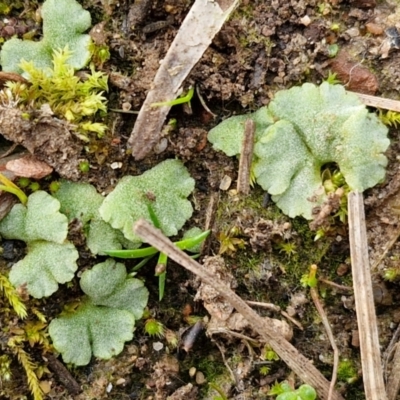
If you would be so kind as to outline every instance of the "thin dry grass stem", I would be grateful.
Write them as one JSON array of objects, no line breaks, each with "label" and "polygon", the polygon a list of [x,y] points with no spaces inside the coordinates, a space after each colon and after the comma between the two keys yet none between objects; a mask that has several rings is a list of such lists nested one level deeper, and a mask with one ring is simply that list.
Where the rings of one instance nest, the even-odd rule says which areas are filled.
[{"label": "thin dry grass stem", "polygon": [[[248,350],[249,354],[250,365],[254,365],[254,351],[251,345],[251,343],[257,344],[257,341],[245,335],[230,330],[225,328],[216,329],[208,330],[207,333],[211,336],[214,334],[224,334],[241,339],[246,346]],[[225,353],[222,348],[216,340],[213,340],[219,349],[221,353],[224,364],[232,376],[236,386],[239,384],[236,374],[232,370],[226,360]]]},{"label": "thin dry grass stem", "polygon": [[0,159],[4,158],[12,154],[19,144],[17,143],[15,143],[11,145],[9,149],[4,152],[5,153],[0,154]]},{"label": "thin dry grass stem", "polygon": [[[334,338],[327,316],[321,303],[319,299],[318,291],[317,287],[310,287],[310,293],[315,306],[320,316],[326,332],[328,336],[333,352],[334,359],[333,366],[332,374],[328,396],[328,400],[331,400],[332,396],[335,386],[337,378],[337,374],[339,359],[339,351]],[[316,269],[316,266],[313,267]]]},{"label": "thin dry grass stem", "polygon": [[396,329],[396,330],[392,336],[391,340],[385,351],[382,356],[383,363],[384,377],[384,378],[387,383],[388,377],[388,373],[387,373],[389,361],[393,354],[396,348],[397,342],[399,341],[400,335],[400,324],[399,324]]},{"label": "thin dry grass stem", "polygon": [[198,98],[200,102],[203,107],[209,114],[213,116],[214,119],[217,118],[217,115],[212,112],[207,105],[199,89],[199,85],[195,86],[195,90]]},{"label": "thin dry grass stem", "polygon": [[267,303],[252,301],[246,301],[247,304],[260,307],[269,309],[273,311],[281,313],[284,317],[291,321],[294,324],[301,330],[305,330],[304,329],[300,322],[299,322],[284,311],[278,306],[275,305],[271,303]]},{"label": "thin dry grass stem", "polygon": [[235,384],[236,387],[238,384],[239,383],[235,374],[227,362],[225,356],[225,349],[223,349],[221,345],[215,340],[213,340],[213,341],[218,348],[220,352],[223,362],[228,371],[231,376],[232,380]]},{"label": "thin dry grass stem", "polygon": [[[219,192],[213,192],[210,196],[209,201],[206,212],[204,230],[211,230],[214,224],[219,201]],[[208,254],[210,249],[212,235],[209,235],[205,240],[201,246],[201,254]]]},{"label": "thin dry grass stem", "polygon": [[356,94],[359,98],[365,105],[377,108],[400,112],[400,101],[384,98],[365,94],[354,92],[348,92]]},{"label": "thin dry grass stem", "polygon": [[241,150],[239,165],[237,187],[237,192],[243,194],[247,195],[250,190],[250,177],[251,165],[253,154],[254,144],[255,126],[255,122],[248,118],[245,122],[244,132]]},{"label": "thin dry grass stem", "polygon": [[277,312],[281,312],[281,308],[280,307],[275,305],[276,304],[260,302],[252,301],[248,301],[247,299],[246,303],[250,305],[257,306],[271,310]]},{"label": "thin dry grass stem", "polygon": [[367,400],[387,400],[383,376],[380,353],[380,349],[378,332],[374,301],[370,267],[368,253],[368,247],[366,230],[364,206],[362,193],[357,192],[350,192],[348,196],[348,209],[349,231],[352,272],[355,302],[360,340],[360,346],[365,396]]},{"label": "thin dry grass stem", "polygon": [[324,278],[318,278],[318,282],[319,281],[328,285],[336,289],[348,292],[353,291],[353,288],[351,287],[340,285],[332,281],[328,280]]},{"label": "thin dry grass stem", "polygon": [[230,330],[226,328],[220,327],[222,328],[218,328],[208,329],[207,332],[209,335],[220,334],[225,334],[228,336],[232,336],[243,340],[248,342],[249,343],[257,344],[257,340],[254,339],[246,335],[236,332]]},{"label": "thin dry grass stem", "polygon": [[281,314],[286,318],[289,320],[301,330],[303,331],[304,329],[301,323],[294,318],[289,315],[288,313],[283,310],[281,310]]},{"label": "thin dry grass stem", "polygon": [[64,365],[63,363],[59,361],[56,357],[51,354],[47,354],[46,357],[49,366],[52,371],[57,377],[58,379],[68,391],[72,395],[78,395],[82,391],[80,386],[78,383],[69,371]]},{"label": "thin dry grass stem", "polygon": [[[211,286],[223,297],[250,323],[252,327],[271,347],[286,364],[306,383],[314,387],[318,394],[320,399],[327,400],[329,391],[329,383],[319,370],[291,344],[281,334],[277,332],[261,317],[235,293],[223,283],[217,279],[188,255],[179,249],[157,229],[146,221],[142,219],[135,223],[134,228],[134,232],[145,241],[167,255],[168,257],[198,276],[203,282]],[[343,400],[343,398],[337,391],[333,391],[332,400]]]},{"label": "thin dry grass stem", "polygon": [[394,353],[392,361],[391,372],[388,379],[387,384],[387,396],[388,400],[396,400],[400,389],[400,344],[396,343],[394,350]]}]

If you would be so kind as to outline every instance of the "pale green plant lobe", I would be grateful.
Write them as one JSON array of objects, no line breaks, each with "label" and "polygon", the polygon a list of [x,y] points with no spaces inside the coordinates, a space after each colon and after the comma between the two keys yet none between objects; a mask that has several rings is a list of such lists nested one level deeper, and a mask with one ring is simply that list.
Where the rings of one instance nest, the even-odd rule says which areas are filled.
[{"label": "pale green plant lobe", "polygon": [[[387,160],[384,154],[390,143],[387,137],[387,129],[374,114],[370,113],[355,94],[349,93],[340,85],[332,85],[326,82],[318,86],[308,83],[301,86],[278,92],[269,105],[250,115],[232,117],[211,130],[208,136],[215,149],[220,149],[228,155],[239,155],[243,129],[242,124],[243,120],[249,118],[259,122],[259,115],[268,115],[268,123],[258,124],[254,151],[253,170],[257,182],[269,193],[282,211],[291,217],[300,216],[311,219],[313,207],[322,203],[327,195],[322,185],[321,176],[321,168],[327,163],[336,163],[351,190],[363,191],[375,185],[384,179]],[[228,126],[231,133],[225,133]]]}]

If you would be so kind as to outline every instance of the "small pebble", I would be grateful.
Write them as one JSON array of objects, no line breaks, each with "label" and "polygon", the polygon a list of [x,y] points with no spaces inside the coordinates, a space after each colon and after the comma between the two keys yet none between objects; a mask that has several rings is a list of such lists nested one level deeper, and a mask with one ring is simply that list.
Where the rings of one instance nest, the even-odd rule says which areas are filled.
[{"label": "small pebble", "polygon": [[162,350],[164,346],[163,343],[159,342],[154,342],[153,345],[153,349],[156,351],[160,351]]},{"label": "small pebble", "polygon": [[153,149],[156,154],[159,154],[165,151],[168,145],[168,141],[167,138],[161,138],[161,139],[154,147],[154,149]]},{"label": "small pebble", "polygon": [[198,371],[195,378],[196,384],[201,385],[205,383],[206,381],[204,374],[200,371]]},{"label": "small pebble", "polygon": [[123,102],[125,103],[122,103],[122,109],[123,111],[127,111],[131,110],[131,103],[127,102]]},{"label": "small pebble", "polygon": [[300,17],[300,22],[305,26],[306,26],[310,25],[312,21],[311,20],[309,16],[307,15],[306,15],[301,18]]},{"label": "small pebble", "polygon": [[111,382],[107,385],[106,390],[107,391],[105,392],[110,393],[113,387],[112,383]]},{"label": "small pebble", "polygon": [[119,378],[116,382],[116,385],[123,385],[126,381],[127,380],[123,378]]},{"label": "small pebble", "polygon": [[223,191],[227,191],[229,188],[232,182],[232,178],[230,176],[226,175],[222,178],[222,179],[219,186],[219,189]]},{"label": "small pebble", "polygon": [[51,389],[51,382],[46,380],[47,381],[41,381],[40,383],[40,387],[42,390],[44,394],[46,394],[50,393]]},{"label": "small pebble", "polygon": [[336,270],[336,274],[339,276],[343,276],[348,273],[349,269],[349,266],[347,264],[343,263],[339,264],[339,265]]},{"label": "small pebble", "polygon": [[352,38],[360,36],[360,32],[358,28],[354,27],[352,28],[351,28],[345,31],[346,35],[347,34]]},{"label": "small pebble", "polygon": [[368,23],[365,25],[368,32],[374,35],[378,35],[376,36],[383,34],[383,29],[380,25],[370,22],[372,23]]},{"label": "small pebble", "polygon": [[120,169],[122,167],[123,163],[121,162],[113,162],[110,166],[113,170],[118,169]]},{"label": "small pebble", "polygon": [[192,378],[195,376],[197,371],[195,367],[191,367],[189,370],[189,376]]}]

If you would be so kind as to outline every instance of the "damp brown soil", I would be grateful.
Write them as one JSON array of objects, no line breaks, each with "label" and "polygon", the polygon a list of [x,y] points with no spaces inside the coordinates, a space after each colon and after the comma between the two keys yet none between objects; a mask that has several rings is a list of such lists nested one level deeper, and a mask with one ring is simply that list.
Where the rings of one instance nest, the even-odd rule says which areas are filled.
[{"label": "damp brown soil", "polygon": [[[199,259],[219,253],[224,242],[234,248],[221,254],[236,283],[235,291],[245,300],[271,304],[276,308],[255,307],[261,315],[282,320],[281,309],[294,318],[292,344],[330,380],[332,370],[333,354],[319,315],[300,280],[312,264],[318,264],[321,298],[340,352],[341,367],[337,387],[346,399],[363,399],[360,353],[352,284],[347,225],[333,221],[329,233],[317,242],[306,220],[298,218],[292,220],[282,214],[259,187],[254,188],[246,199],[218,187],[226,175],[236,184],[238,161],[214,151],[206,139],[208,130],[230,115],[253,111],[268,103],[276,91],[306,82],[321,83],[332,71],[352,90],[399,99],[400,52],[394,47],[385,54],[382,50],[386,29],[400,23],[400,11],[396,1],[359,0],[322,2],[317,0],[281,1],[244,0],[225,24],[185,82],[184,90],[194,85],[215,117],[203,107],[196,95],[190,106],[174,106],[167,119],[176,119],[176,128],[169,133],[166,149],[139,162],[130,157],[127,141],[136,118],[135,114],[113,111],[108,113],[109,133],[102,140],[93,140],[82,148],[81,157],[89,161],[92,168],[78,179],[93,184],[102,193],[108,193],[122,176],[140,174],[166,158],[178,158],[184,161],[197,185],[191,199],[195,211],[187,226],[204,226],[209,211],[215,216],[211,236]],[[281,360],[268,359],[268,349],[247,326],[233,334],[207,335],[202,331],[188,345],[187,332],[197,317],[207,321],[208,315],[201,302],[194,300],[199,283],[178,265],[169,262],[164,300],[158,302],[158,280],[154,275],[154,263],[150,262],[139,273],[151,293],[148,308],[151,315],[164,325],[169,335],[154,338],[145,333],[143,320],[137,323],[134,339],[128,343],[120,355],[108,361],[94,360],[86,367],[67,366],[72,379],[80,388],[80,393],[71,394],[74,386],[51,361],[51,353],[26,343],[25,348],[35,362],[49,369],[42,376],[48,399],[216,399],[216,387],[229,399],[269,399],[267,393],[275,382],[295,378]],[[97,27],[97,40],[109,46],[112,58],[99,68],[109,75],[109,108],[139,110],[158,68],[193,1],[183,0],[90,1],[82,0],[83,6],[89,10]],[[391,146],[387,153],[389,163],[385,182],[365,193],[368,236],[380,340],[385,366],[390,371],[390,354],[385,353],[400,322],[399,280],[387,281],[388,271],[400,270],[399,220],[400,210],[399,140],[396,126],[390,129]],[[19,2],[1,24],[0,33],[4,39],[36,29],[35,38],[40,38],[40,26],[35,20],[36,2]],[[39,309],[49,320],[61,312],[63,306],[80,296],[78,280],[63,288],[47,300],[30,300],[29,307]],[[11,381],[0,381],[0,397],[6,399],[30,398],[25,375],[17,360],[13,357]],[[11,328],[20,324],[2,302],[0,353],[13,355],[7,344]],[[2,273],[24,254],[24,245],[19,242],[2,242],[8,256],[0,264]],[[95,264],[77,235],[71,238],[80,250],[79,269],[83,270]]]}]

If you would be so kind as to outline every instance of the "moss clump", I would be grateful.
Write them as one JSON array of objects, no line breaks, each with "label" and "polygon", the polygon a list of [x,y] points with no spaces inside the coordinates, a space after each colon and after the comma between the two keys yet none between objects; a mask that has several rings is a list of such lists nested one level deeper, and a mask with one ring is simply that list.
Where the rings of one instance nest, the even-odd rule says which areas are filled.
[{"label": "moss clump", "polygon": [[99,137],[103,136],[107,126],[100,122],[94,122],[95,115],[107,112],[107,102],[103,94],[108,88],[106,75],[91,68],[91,73],[87,75],[83,81],[75,75],[75,69],[67,62],[73,53],[66,48],[63,50],[55,51],[53,55],[53,68],[44,70],[36,67],[33,62],[22,61],[20,65],[24,72],[28,74],[30,83],[12,82],[6,82],[6,88],[0,94],[4,102],[14,102],[23,110],[33,107],[38,109],[45,104],[49,105],[52,111],[57,117],[65,119],[75,125],[76,134],[87,142],[89,133],[95,133]]},{"label": "moss clump", "polygon": [[338,374],[338,379],[339,381],[343,381],[349,384],[354,383],[358,378],[357,368],[355,364],[352,360],[346,359],[344,359],[339,362],[337,376]]}]

